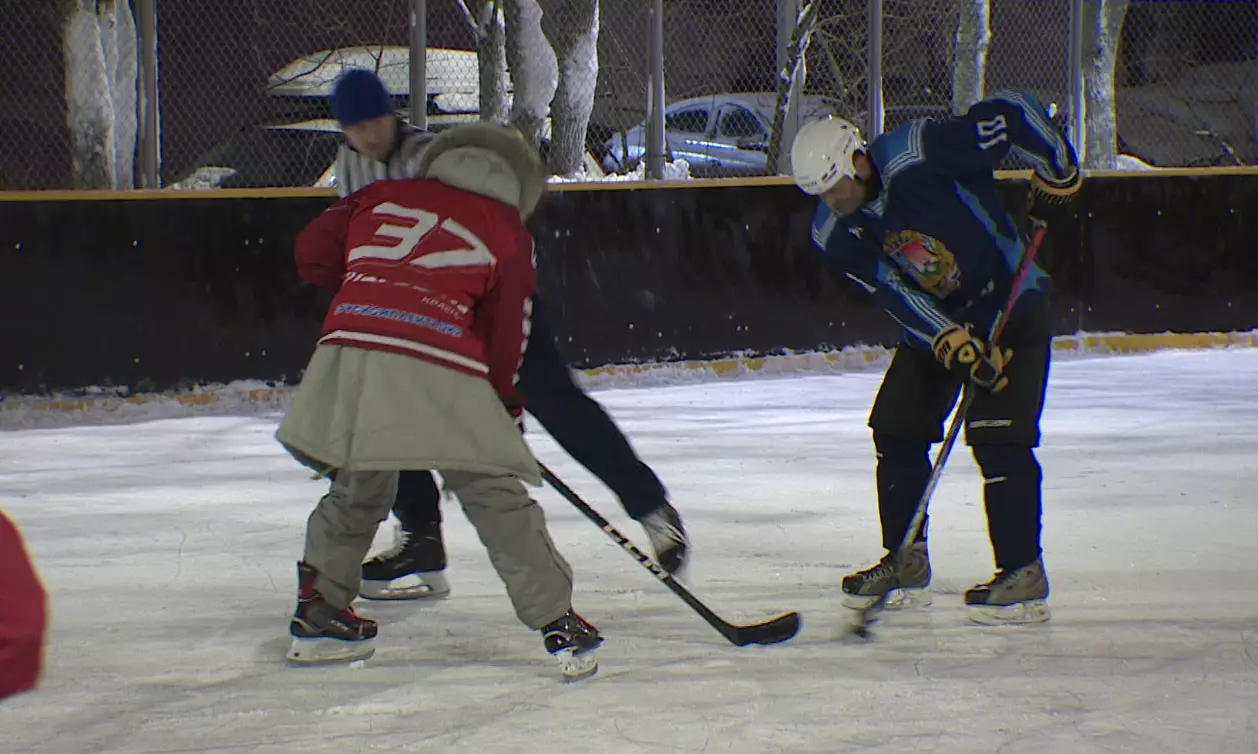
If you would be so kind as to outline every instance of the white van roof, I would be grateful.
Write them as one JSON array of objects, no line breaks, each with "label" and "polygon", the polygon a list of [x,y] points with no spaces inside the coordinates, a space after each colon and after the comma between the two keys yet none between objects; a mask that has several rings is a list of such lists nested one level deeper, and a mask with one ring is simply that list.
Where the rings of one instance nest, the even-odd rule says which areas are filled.
[{"label": "white van roof", "polygon": [[[361,68],[375,71],[391,94],[398,96],[409,96],[409,47],[370,45],[323,50],[298,58],[269,76],[268,90],[271,95],[299,97],[330,97],[336,77],[348,69]],[[426,52],[426,69],[427,91],[429,95],[454,95],[450,99],[475,102],[479,89],[477,54],[473,51],[429,47]]]}]

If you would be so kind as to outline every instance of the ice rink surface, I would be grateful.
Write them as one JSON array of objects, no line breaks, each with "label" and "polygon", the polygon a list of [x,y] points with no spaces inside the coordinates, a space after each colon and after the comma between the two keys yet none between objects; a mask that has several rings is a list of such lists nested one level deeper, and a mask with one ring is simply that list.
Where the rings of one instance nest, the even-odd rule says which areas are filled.
[{"label": "ice rink surface", "polygon": [[[1053,622],[1035,627],[982,627],[965,622],[960,590],[992,574],[978,473],[967,449],[958,446],[931,508],[936,605],[921,612],[888,612],[868,645],[840,644],[839,579],[880,556],[867,412],[880,376],[877,371],[600,391],[596,393],[665,481],[689,528],[695,551],[688,585],[727,620],[757,621],[790,609],[804,614],[801,634],[785,645],[737,648],[726,642],[549,488],[538,491],[557,543],[577,572],[576,608],[606,634],[599,676],[577,684],[561,685],[538,636],[517,623],[500,583],[456,502],[444,502],[452,597],[437,603],[366,604],[359,609],[382,624],[376,655],[361,667],[289,668],[283,662],[306,516],[324,489],[273,442],[276,415],[187,418],[0,432],[0,504],[22,528],[52,596],[52,624],[45,676],[39,691],[0,703],[0,753],[207,752],[294,754],[377,752],[931,752],[1208,754],[1258,751],[1258,350],[1064,360],[1055,364],[1044,422],[1045,543]],[[534,422],[528,438],[539,457],[639,544],[646,538],[603,487],[564,455]]]}]

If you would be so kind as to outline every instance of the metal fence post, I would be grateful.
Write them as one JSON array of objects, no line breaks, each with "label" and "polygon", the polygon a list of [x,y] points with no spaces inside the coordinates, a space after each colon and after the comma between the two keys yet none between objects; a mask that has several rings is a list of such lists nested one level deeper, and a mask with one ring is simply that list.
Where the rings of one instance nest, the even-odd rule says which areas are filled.
[{"label": "metal fence post", "polygon": [[665,157],[664,143],[665,139],[664,116],[665,102],[664,87],[663,40],[663,0],[654,0],[648,13],[648,46],[649,64],[646,139],[647,178],[662,179]]},{"label": "metal fence post", "polygon": [[159,104],[156,0],[137,0],[139,48],[140,86],[137,142],[139,167],[138,176],[141,188],[155,189],[160,187],[160,137]]},{"label": "metal fence post", "polygon": [[882,133],[884,122],[883,83],[882,65],[883,45],[883,0],[869,0],[868,11],[867,74],[867,124],[868,132],[863,136],[870,142]]},{"label": "metal fence post", "polygon": [[1084,0],[1072,0],[1070,9],[1069,74],[1069,137],[1076,151],[1080,166],[1084,165],[1086,158],[1086,113],[1084,63],[1084,43],[1085,15]]},{"label": "metal fence post", "polygon": [[[799,99],[802,95],[802,86],[803,76],[795,76],[792,80],[788,96],[788,104],[782,126],[781,137],[781,147],[776,166],[768,166],[768,172],[772,173],[775,167],[778,174],[786,175],[791,173],[790,149],[799,127]],[[787,68],[791,59],[790,48],[795,28],[798,24],[800,13],[801,0],[777,0],[777,68],[778,74],[788,73]]]},{"label": "metal fence post", "polygon": [[427,129],[426,51],[427,47],[427,13],[426,0],[410,0],[411,10],[410,18],[409,59],[409,97],[410,123],[420,129]]}]

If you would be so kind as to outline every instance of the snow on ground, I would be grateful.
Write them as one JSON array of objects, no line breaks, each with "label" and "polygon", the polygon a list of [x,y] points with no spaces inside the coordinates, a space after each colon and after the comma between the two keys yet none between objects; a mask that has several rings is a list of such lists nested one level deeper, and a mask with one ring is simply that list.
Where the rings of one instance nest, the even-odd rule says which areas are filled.
[{"label": "snow on ground", "polygon": [[[782,646],[737,648],[728,644],[551,490],[538,490],[557,543],[577,571],[576,607],[607,634],[598,677],[562,686],[538,638],[519,625],[475,535],[454,502],[444,504],[453,594],[438,604],[369,604],[361,609],[382,623],[376,656],[360,667],[290,669],[282,661],[305,519],[323,488],[273,442],[273,412],[0,432],[0,504],[21,526],[54,599],[46,675],[38,692],[0,703],[3,752],[249,752],[635,752],[1130,752],[1166,754],[1258,751],[1258,527],[1253,490],[1258,479],[1258,350],[1066,360],[1055,364],[1045,421],[1045,538],[1055,620],[1036,628],[967,625],[958,594],[992,569],[976,468],[963,448],[953,456],[931,510],[936,604],[923,612],[887,614],[869,645],[839,643],[838,579],[879,556],[867,412],[879,378],[878,371],[603,390],[597,393],[670,488],[696,546],[690,588],[729,620],[760,620],[792,608],[804,614],[802,633]],[[533,424],[528,437],[539,457],[639,543],[645,538],[609,495]]]}]

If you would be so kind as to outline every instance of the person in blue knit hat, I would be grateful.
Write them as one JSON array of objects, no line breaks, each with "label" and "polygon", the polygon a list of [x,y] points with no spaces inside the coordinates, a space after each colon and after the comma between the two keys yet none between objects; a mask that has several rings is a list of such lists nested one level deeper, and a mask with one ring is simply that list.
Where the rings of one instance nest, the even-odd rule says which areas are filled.
[{"label": "person in blue knit hat", "polygon": [[407,125],[397,114],[387,88],[377,75],[367,69],[350,69],[337,78],[331,100],[332,114],[345,132],[347,141],[338,151],[335,172],[335,184],[339,195],[343,197],[376,180],[409,178],[415,176],[419,158],[432,134]]},{"label": "person in blue knit hat", "polygon": [[[610,416],[573,378],[566,359],[560,351],[538,295],[533,294],[529,336],[520,369],[519,389],[527,409],[564,449],[616,493],[626,512],[643,526],[661,567],[679,575],[689,555],[689,542],[682,520],[671,504],[666,489],[650,467],[642,461]],[[386,87],[374,73],[353,68],[338,79],[332,99],[332,110],[350,141],[341,147],[335,170],[335,187],[342,198],[378,180],[419,178],[419,161],[434,135],[403,123],[395,114]],[[393,512],[398,521],[394,545],[363,564],[361,596],[371,599],[405,600],[447,596],[451,588],[443,573],[447,565],[439,504],[441,495],[432,473],[424,471],[403,471]]]}]

